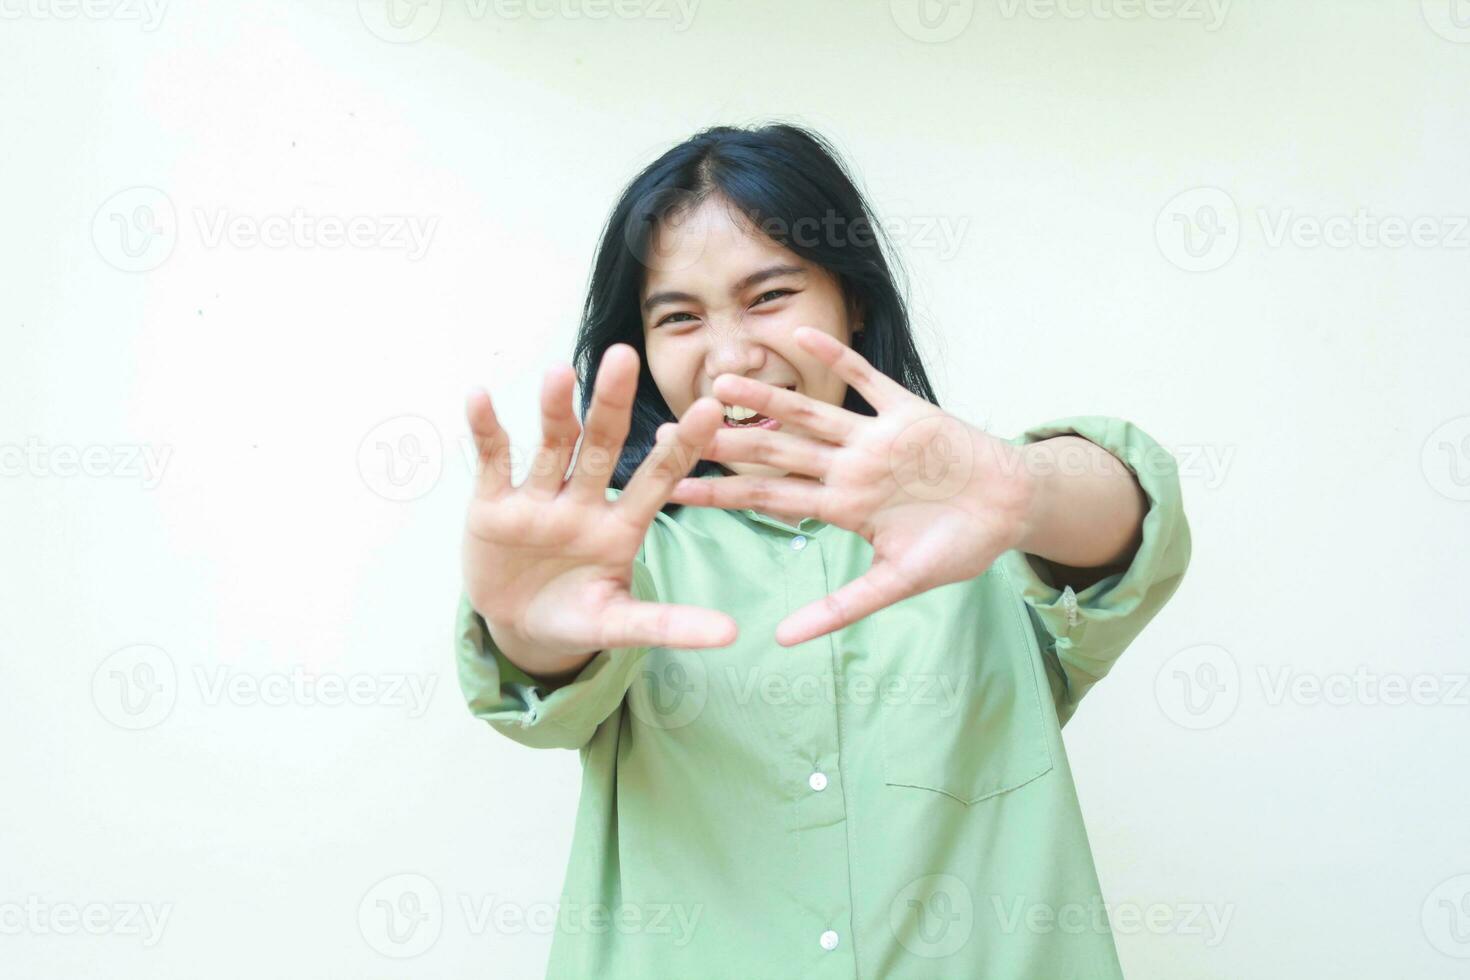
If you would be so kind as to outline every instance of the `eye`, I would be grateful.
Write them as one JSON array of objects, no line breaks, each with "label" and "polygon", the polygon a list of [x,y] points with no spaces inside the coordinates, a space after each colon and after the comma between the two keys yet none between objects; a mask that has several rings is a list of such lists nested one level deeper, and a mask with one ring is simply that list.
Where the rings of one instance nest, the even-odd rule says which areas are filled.
[{"label": "eye", "polygon": [[752,305],[756,305],[794,293],[794,291],[790,289],[779,288],[768,291],[760,295]]},{"label": "eye", "polygon": [[684,322],[676,318],[685,317],[691,320],[696,319],[693,315],[686,312],[675,312],[667,315],[659,320],[655,325],[655,327],[661,326],[667,323]]}]

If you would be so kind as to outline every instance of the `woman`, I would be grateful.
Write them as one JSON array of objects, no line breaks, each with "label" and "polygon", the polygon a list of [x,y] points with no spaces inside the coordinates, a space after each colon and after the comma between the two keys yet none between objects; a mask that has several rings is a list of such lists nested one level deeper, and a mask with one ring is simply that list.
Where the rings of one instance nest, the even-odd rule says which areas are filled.
[{"label": "woman", "polygon": [[669,151],[631,182],[612,213],[598,252],[575,356],[585,378],[580,425],[570,409],[574,376],[566,365],[548,371],[542,394],[542,443],[527,481],[511,486],[508,439],[485,392],[471,394],[466,411],[481,452],[481,474],[467,522],[457,650],[461,684],[473,713],[526,746],[578,748],[584,765],[581,800],[548,974],[555,977],[863,977],[1112,978],[1121,976],[1059,728],[1180,584],[1191,545],[1172,458],[1126,420],[1091,416],[1059,419],[1004,441],[939,409],[926,377],[869,209],[829,147],[810,131],[782,126],[708,129]]}]

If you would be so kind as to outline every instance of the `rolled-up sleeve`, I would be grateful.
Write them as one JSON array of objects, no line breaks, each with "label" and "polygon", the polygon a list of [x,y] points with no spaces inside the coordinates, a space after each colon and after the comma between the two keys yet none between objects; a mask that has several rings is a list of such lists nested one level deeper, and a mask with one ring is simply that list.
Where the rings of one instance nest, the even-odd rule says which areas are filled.
[{"label": "rolled-up sleeve", "polygon": [[1114,417],[1079,416],[1060,419],[1029,429],[1009,442],[1019,446],[1060,435],[1078,435],[1109,451],[1134,473],[1149,501],[1142,525],[1142,540],[1128,567],[1075,593],[1069,585],[1059,589],[1044,577],[1046,570],[1015,549],[1000,558],[1004,570],[1024,599],[1047,666],[1059,722],[1065,724],[1086,692],[1101,679],[1179,587],[1191,555],[1191,538],[1184,512],[1177,466],[1174,456],[1134,424]]},{"label": "rolled-up sleeve", "polygon": [[[530,677],[507,658],[494,641],[485,622],[462,591],[457,614],[455,640],[458,680],[471,713],[508,737],[530,747],[581,749],[591,738],[597,728],[617,710],[648,652],[648,647],[606,649],[598,652],[569,682],[553,687]],[[642,548],[633,563],[630,591],[636,600],[656,602],[659,596]],[[609,490],[610,499],[619,491]]]}]

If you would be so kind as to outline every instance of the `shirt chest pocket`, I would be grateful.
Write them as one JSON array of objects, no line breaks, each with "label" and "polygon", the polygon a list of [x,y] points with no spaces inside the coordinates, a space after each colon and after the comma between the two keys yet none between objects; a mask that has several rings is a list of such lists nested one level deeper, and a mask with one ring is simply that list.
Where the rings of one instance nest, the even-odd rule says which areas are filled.
[{"label": "shirt chest pocket", "polygon": [[1002,578],[990,571],[977,579],[934,589],[882,611],[873,618],[894,679],[880,703],[883,775],[886,784],[945,794],[969,805],[1015,790],[1053,768],[1048,726],[1054,726],[1041,699],[1045,691],[1039,660],[1028,643],[1023,609]]}]

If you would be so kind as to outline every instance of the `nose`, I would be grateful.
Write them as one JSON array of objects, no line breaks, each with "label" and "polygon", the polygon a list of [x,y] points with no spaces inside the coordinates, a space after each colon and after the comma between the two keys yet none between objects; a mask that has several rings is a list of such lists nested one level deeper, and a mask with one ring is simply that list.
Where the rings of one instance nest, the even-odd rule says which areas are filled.
[{"label": "nose", "polygon": [[712,325],[704,332],[709,341],[704,365],[706,374],[711,381],[722,373],[745,375],[760,371],[765,357],[765,349],[741,324]]}]

